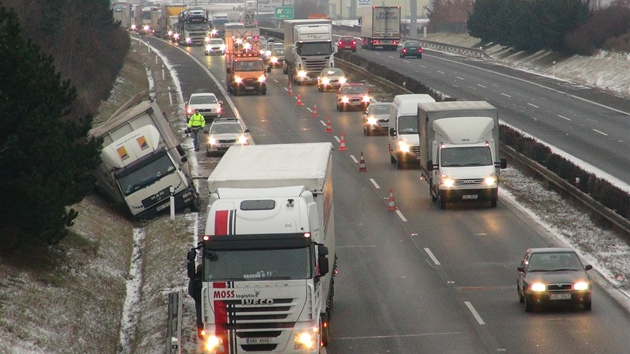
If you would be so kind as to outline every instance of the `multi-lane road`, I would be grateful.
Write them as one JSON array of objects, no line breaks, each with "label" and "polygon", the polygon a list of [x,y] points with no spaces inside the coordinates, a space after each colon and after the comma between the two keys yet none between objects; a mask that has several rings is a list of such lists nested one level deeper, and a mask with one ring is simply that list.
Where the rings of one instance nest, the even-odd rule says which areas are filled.
[{"label": "multi-lane road", "polygon": [[[278,68],[269,75],[267,96],[226,96],[223,81],[225,76],[223,58],[204,55],[200,47],[181,48],[154,38],[143,38],[167,58],[177,72],[184,98],[194,92],[213,91],[225,102],[226,116],[238,114],[250,128],[256,144],[329,141],[338,146],[338,136],[343,132],[348,150],[334,152],[335,214],[339,263],[328,353],[461,353],[508,352],[625,353],[630,347],[630,315],[598,284],[593,288],[593,311],[587,312],[574,307],[525,314],[516,294],[516,268],[526,248],[554,245],[553,239],[513,205],[501,199],[496,209],[479,206],[454,206],[445,211],[438,209],[431,201],[426,183],[419,180],[420,172],[413,169],[398,170],[389,162],[386,136],[365,137],[362,132],[360,112],[336,112],[334,93],[320,93],[314,86],[292,86],[305,102],[316,102],[319,116],[313,117],[308,105],[296,106],[295,96],[287,95],[287,78]],[[498,107],[503,120],[561,148],[627,182],[629,158],[622,150],[628,146],[626,113],[623,105],[611,110],[613,101],[628,106],[628,102],[613,97],[599,105],[563,92],[559,84],[550,89],[491,72],[497,68],[479,68],[470,60],[428,52],[418,61],[398,59],[394,52],[363,52],[364,55],[419,74],[424,82],[449,95],[465,99],[486,99]],[[398,212],[387,211],[390,186],[394,192]],[[218,161],[198,152],[197,160],[209,168]],[[368,172],[358,172],[357,160],[363,151]],[[333,133],[325,133],[324,119],[331,115]]]}]

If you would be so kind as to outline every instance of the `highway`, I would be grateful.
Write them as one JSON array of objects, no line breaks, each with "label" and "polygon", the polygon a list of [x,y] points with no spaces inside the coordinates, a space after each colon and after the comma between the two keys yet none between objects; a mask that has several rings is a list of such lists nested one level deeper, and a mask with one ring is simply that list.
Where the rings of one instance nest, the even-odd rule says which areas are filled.
[{"label": "highway", "polygon": [[[201,47],[180,48],[155,38],[145,37],[146,41],[166,56],[177,72],[185,99],[193,92],[213,91],[225,102],[226,116],[234,113],[230,101],[250,129],[256,144],[329,141],[339,147],[338,136],[343,132],[348,150],[334,152],[335,218],[339,263],[328,353],[482,353],[495,352],[624,353],[630,346],[630,316],[599,285],[593,288],[593,311],[587,312],[571,307],[526,314],[516,295],[516,268],[526,248],[554,245],[551,237],[514,206],[500,199],[497,209],[474,205],[455,205],[442,212],[431,201],[426,184],[415,169],[398,170],[389,162],[386,136],[365,137],[362,132],[360,112],[336,112],[334,93],[320,93],[314,86],[293,86],[294,96],[287,95],[286,77],[278,68],[271,73],[266,96],[225,96],[224,86],[219,88],[209,74],[224,81],[223,57],[205,57]],[[437,56],[431,53],[413,66],[426,65],[421,75],[435,81],[435,88],[449,95],[466,99],[487,99],[499,108],[501,119],[512,125],[532,126],[530,133],[559,147],[580,157],[622,179],[630,158],[620,150],[629,143],[623,133],[625,115],[556,91],[551,91],[459,63],[470,60],[446,58],[428,68]],[[587,115],[601,117],[605,110],[608,123],[599,126],[610,133],[608,143],[595,140]],[[207,158],[202,151],[197,154],[201,175],[209,173],[220,158]],[[387,210],[390,186],[393,190],[398,213]],[[357,161],[362,151],[368,172],[358,172]],[[324,120],[327,115],[331,116],[332,133],[325,132]],[[414,60],[388,60],[394,65],[411,65]],[[397,54],[361,51],[361,55],[378,56]],[[295,97],[299,94],[306,105],[297,107]],[[317,102],[318,118],[308,111]],[[539,112],[537,122],[528,117],[532,111]],[[561,113],[572,121],[552,117]],[[200,181],[201,196],[207,196]],[[199,222],[202,234],[205,220]]]}]

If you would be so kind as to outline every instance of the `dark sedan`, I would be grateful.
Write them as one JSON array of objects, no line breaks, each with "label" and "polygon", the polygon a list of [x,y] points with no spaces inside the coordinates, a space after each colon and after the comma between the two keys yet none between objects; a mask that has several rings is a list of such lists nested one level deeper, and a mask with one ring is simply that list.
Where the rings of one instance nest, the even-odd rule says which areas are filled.
[{"label": "dark sedan", "polygon": [[409,40],[402,43],[400,49],[400,58],[405,58],[409,56],[417,57],[419,59],[423,58],[422,57],[422,49],[421,45],[419,41],[411,40]]},{"label": "dark sedan", "polygon": [[584,265],[574,250],[567,248],[530,248],[526,253],[518,268],[517,285],[517,290],[520,302],[525,304],[525,312],[531,312],[535,305],[576,304],[582,304],[585,310],[591,310],[591,284],[590,279],[586,271],[592,269],[592,265]]}]

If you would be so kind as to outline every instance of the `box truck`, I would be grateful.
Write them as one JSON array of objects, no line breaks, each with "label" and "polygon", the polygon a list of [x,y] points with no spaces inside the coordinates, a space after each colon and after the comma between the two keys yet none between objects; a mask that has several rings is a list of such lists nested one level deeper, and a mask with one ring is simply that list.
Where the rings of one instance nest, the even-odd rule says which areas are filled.
[{"label": "box truck", "polygon": [[497,207],[500,169],[507,168],[506,158],[499,158],[499,129],[497,108],[484,101],[450,101],[448,102],[426,103],[418,104],[417,116],[419,129],[420,155],[420,164],[423,177],[429,184],[430,193],[433,201],[437,201],[441,209],[445,209],[448,202],[485,200],[490,202],[491,207]]},{"label": "box truck", "polygon": [[198,246],[189,251],[187,269],[191,281],[200,267],[199,302],[200,310],[199,333],[206,351],[214,353],[268,352],[279,353],[319,353],[328,342],[328,324],[332,313],[336,263],[332,168],[332,145],[328,143],[299,143],[243,146],[230,148],[208,178],[210,201],[205,233]]},{"label": "box truck", "polygon": [[388,50],[396,50],[401,39],[401,35],[400,31],[401,25],[401,10],[400,6],[367,6],[361,8],[361,32],[362,48],[369,49],[374,49],[378,47]]},{"label": "box truck", "polygon": [[389,138],[388,149],[390,153],[390,159],[391,163],[395,163],[398,169],[402,169],[405,164],[417,164],[420,151],[418,136],[418,131],[417,108],[419,103],[424,102],[436,102],[429,94],[402,94],[395,96],[390,109],[390,115],[388,125],[388,132]]},{"label": "box truck", "polygon": [[193,183],[187,158],[177,138],[156,102],[148,100],[145,93],[141,93],[126,103],[106,121],[89,131],[89,136],[102,139],[101,163],[95,172],[98,190],[115,201],[126,205],[131,216],[136,219],[144,219],[152,217],[161,211],[169,208],[171,194],[174,198],[176,211],[187,207],[194,211],[199,211],[199,203],[198,194]]}]

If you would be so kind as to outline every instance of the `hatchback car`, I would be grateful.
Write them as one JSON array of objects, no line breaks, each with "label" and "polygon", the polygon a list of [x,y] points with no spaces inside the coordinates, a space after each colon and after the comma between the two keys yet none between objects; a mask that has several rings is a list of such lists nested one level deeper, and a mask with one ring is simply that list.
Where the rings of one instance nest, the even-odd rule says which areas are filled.
[{"label": "hatchback car", "polygon": [[253,141],[251,137],[250,132],[238,118],[218,118],[213,121],[208,130],[208,138],[206,146],[206,156],[220,155],[224,154],[231,146],[240,145],[253,145]]},{"label": "hatchback car", "polygon": [[186,115],[188,120],[196,110],[207,119],[211,119],[221,117],[223,101],[218,100],[214,93],[192,93],[186,105]]},{"label": "hatchback car", "polygon": [[526,253],[518,268],[517,283],[517,291],[520,302],[525,304],[525,312],[531,312],[535,305],[576,304],[582,304],[585,310],[591,310],[591,283],[587,271],[592,269],[592,265],[584,265],[574,250],[567,248],[530,248]]},{"label": "hatchback car", "polygon": [[226,46],[222,38],[209,38],[205,46],[205,50],[204,52],[206,56],[215,54],[217,55],[224,54],[226,50]]},{"label": "hatchback car", "polygon": [[369,105],[367,109],[364,113],[363,122],[363,128],[364,134],[368,136],[372,135],[377,132],[387,132],[389,124],[390,111],[393,105],[391,102],[377,102]]},{"label": "hatchback car", "polygon": [[359,109],[366,110],[370,104],[371,99],[370,96],[370,92],[366,86],[362,83],[346,83],[341,86],[337,92],[337,105],[336,107],[338,111],[345,111],[349,109]]},{"label": "hatchback car", "polygon": [[346,79],[345,74],[342,69],[336,68],[326,68],[322,70],[317,79],[317,86],[319,91],[322,92],[331,89],[338,89],[342,85],[346,83]]},{"label": "hatchback car", "polygon": [[409,56],[413,56],[418,58],[419,59],[423,58],[422,57],[422,49],[421,45],[419,41],[412,40],[408,40],[408,41],[403,42],[400,47],[400,58],[405,58]]},{"label": "hatchback car", "polygon": [[338,49],[339,51],[346,50],[351,50],[352,52],[356,52],[356,40],[352,37],[346,36],[342,36],[344,37],[340,37],[337,43]]}]

